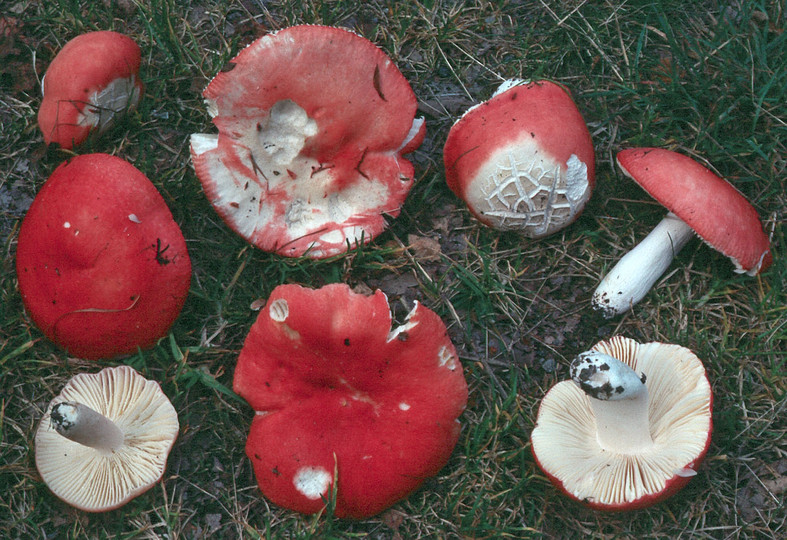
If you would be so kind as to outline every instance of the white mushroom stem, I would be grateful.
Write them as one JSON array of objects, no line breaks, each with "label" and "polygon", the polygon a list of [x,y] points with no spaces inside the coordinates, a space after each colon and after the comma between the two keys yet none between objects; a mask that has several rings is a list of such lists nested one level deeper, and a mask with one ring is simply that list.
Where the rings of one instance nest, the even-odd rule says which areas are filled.
[{"label": "white mushroom stem", "polygon": [[571,364],[571,376],[575,383],[589,396],[592,409],[596,419],[597,439],[601,447],[606,450],[626,454],[634,453],[653,444],[649,428],[648,407],[648,392],[645,383],[646,378],[644,374],[640,377],[625,363],[609,355],[596,351],[589,351],[579,355]]},{"label": "white mushroom stem", "polygon": [[624,313],[643,298],[669,266],[675,256],[693,236],[694,232],[685,222],[670,212],[642,241],[624,256],[602,280],[593,295],[592,301],[594,309],[601,310],[606,318]]},{"label": "white mushroom stem", "polygon": [[85,405],[73,402],[61,402],[54,406],[50,415],[52,426],[59,434],[77,443],[102,451],[113,452],[121,448],[124,442],[124,434],[116,424],[106,417]]}]

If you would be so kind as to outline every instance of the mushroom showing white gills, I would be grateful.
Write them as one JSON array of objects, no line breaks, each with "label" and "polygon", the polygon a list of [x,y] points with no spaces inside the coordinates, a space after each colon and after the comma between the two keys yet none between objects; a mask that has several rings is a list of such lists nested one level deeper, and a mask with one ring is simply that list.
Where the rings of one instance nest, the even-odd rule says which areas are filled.
[{"label": "mushroom showing white gills", "polygon": [[673,494],[694,476],[710,444],[712,394],[701,361],[689,350],[676,345],[657,343],[641,344],[618,335],[579,355],[571,365],[572,381],[563,381],[552,387],[542,401],[531,438],[533,454],[538,464],[554,484],[571,497],[600,510],[629,510],[649,506]]},{"label": "mushroom showing white gills", "polygon": [[57,398],[53,400],[38,429],[35,442],[36,465],[43,480],[58,497],[70,505],[89,512],[99,512],[117,508],[148,489],[162,477],[168,454],[177,436],[179,428],[177,413],[156,382],[147,380],[129,366],[102,369],[98,374],[80,374],[70,380]]},{"label": "mushroom showing white gills", "polygon": [[768,240],[756,211],[746,199],[730,184],[691,158],[675,152],[654,148],[635,148],[621,151],[617,156],[617,162],[623,171],[670,211],[667,215],[646,238],[624,256],[602,280],[593,295],[592,306],[608,318],[624,313],[641,300],[669,266],[674,257],[696,233],[707,244],[729,257],[735,266],[735,271],[753,276],[766,269],[772,261]]}]

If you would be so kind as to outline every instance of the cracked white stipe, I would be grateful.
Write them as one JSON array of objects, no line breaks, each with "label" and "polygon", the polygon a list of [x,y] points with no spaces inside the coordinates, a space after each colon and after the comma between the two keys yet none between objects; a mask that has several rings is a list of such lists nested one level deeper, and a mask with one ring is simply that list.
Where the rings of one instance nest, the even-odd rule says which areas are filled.
[{"label": "cracked white stipe", "polygon": [[109,83],[105,88],[92,94],[77,118],[77,125],[96,127],[100,132],[104,132],[114,120],[115,116],[119,115],[136,106],[140,98],[140,91],[136,84],[136,77],[132,75],[127,78],[118,78]]}]

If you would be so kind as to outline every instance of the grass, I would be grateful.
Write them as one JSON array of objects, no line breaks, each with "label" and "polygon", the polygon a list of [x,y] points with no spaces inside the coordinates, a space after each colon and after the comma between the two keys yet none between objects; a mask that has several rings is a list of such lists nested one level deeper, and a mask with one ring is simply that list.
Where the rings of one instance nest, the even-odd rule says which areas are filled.
[{"label": "grass", "polygon": [[[328,1],[177,0],[91,2],[14,0],[5,3],[0,28],[0,242],[0,528],[15,538],[458,538],[615,537],[780,538],[787,534],[785,509],[787,369],[787,259],[783,258],[787,209],[787,15],[781,2],[499,1]],[[285,281],[317,287],[334,281],[384,290],[400,320],[416,299],[442,316],[462,359],[471,392],[460,441],[449,464],[421,489],[380,516],[358,522],[296,515],[262,499],[243,449],[252,410],[229,390],[237,354],[256,315],[249,307]],[[212,130],[199,94],[211,77],[244,46],[263,33],[296,23],[333,24],[353,29],[383,47],[411,82],[428,125],[427,141],[412,156],[418,180],[400,215],[383,235],[363,249],[324,261],[283,259],[252,248],[223,225],[205,198],[188,160],[188,135]],[[61,46],[79,32],[112,28],[129,34],[142,46],[145,95],[138,110],[108,134],[78,152],[110,151],[134,163],[157,185],[185,234],[195,270],[184,313],[156,348],[101,365],[70,358],[43,338],[23,311],[13,272],[16,235],[26,205],[67,152],[45,149],[34,118],[40,101],[38,79]],[[571,357],[614,334],[675,343],[691,348],[706,364],[715,395],[714,438],[706,461],[687,488],[661,505],[631,514],[601,514],[583,508],[560,496],[533,462],[528,441],[541,397],[553,383],[565,379]],[[597,189],[583,215],[572,227],[537,242],[480,227],[444,185],[441,149],[449,127],[467,107],[488,97],[504,78],[551,78],[569,86],[591,130],[597,154]],[[46,406],[72,375],[126,362],[161,384],[180,414],[181,430],[162,483],[117,511],[95,515],[79,512],[58,501],[40,480],[33,459],[33,434]],[[590,296],[603,273],[659,220],[663,210],[614,167],[614,154],[624,146],[664,146],[695,156],[732,182],[756,207],[773,242],[774,266],[758,278],[736,275],[726,258],[697,241],[689,244],[646,298],[627,315],[607,322],[590,310]],[[418,247],[426,238],[439,243],[437,257]]]}]

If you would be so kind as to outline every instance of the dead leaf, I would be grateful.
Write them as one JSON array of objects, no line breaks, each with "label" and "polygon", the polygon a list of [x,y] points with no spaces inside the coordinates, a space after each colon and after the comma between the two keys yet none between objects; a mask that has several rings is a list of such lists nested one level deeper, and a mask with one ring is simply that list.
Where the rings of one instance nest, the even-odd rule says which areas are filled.
[{"label": "dead leaf", "polygon": [[435,238],[419,236],[413,234],[409,234],[407,239],[408,241],[408,246],[411,250],[415,258],[420,262],[428,262],[439,261],[441,258],[441,247],[439,242]]}]

